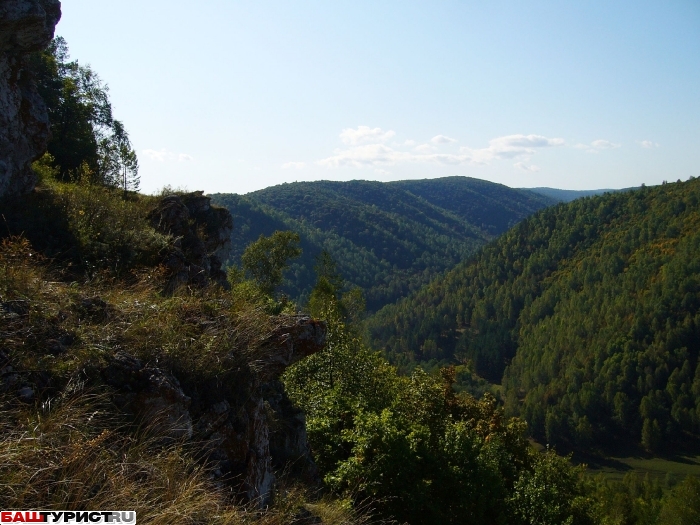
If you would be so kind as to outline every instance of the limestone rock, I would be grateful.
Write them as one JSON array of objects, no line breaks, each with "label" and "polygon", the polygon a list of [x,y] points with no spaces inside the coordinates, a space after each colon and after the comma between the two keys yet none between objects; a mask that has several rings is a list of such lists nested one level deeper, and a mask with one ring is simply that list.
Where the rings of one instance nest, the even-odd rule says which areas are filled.
[{"label": "limestone rock", "polygon": [[320,473],[313,459],[307,437],[305,416],[303,411],[293,405],[287,396],[281,381],[273,381],[263,386],[263,395],[268,413],[268,423],[270,427],[269,438],[270,454],[273,468],[279,470],[285,469],[292,475],[304,481],[307,486],[320,485],[321,481]]},{"label": "limestone rock", "polygon": [[158,205],[149,215],[150,224],[161,233],[172,235],[176,239],[174,250],[165,257],[164,264],[169,270],[171,277],[166,291],[171,292],[180,286],[187,285],[203,287],[212,281],[227,288],[226,274],[221,270],[221,261],[225,259],[230,248],[230,237],[233,226],[232,215],[225,209],[211,207],[209,197],[204,196],[202,191],[181,195],[170,195],[163,198]]},{"label": "limestone rock", "polygon": [[45,48],[53,37],[55,26],[60,18],[60,2],[56,0],[1,0],[0,5],[0,196],[24,194],[32,190],[36,181],[30,165],[45,152],[50,136],[50,127],[46,107],[38,93],[30,74],[26,71],[24,59],[27,54]]},{"label": "limestone rock", "polygon": [[177,379],[171,375],[157,368],[142,365],[141,361],[123,352],[118,352],[103,372],[104,381],[120,390],[116,402],[130,409],[142,419],[152,425],[161,436],[171,439],[191,438],[193,433],[192,420],[188,410],[191,399],[185,395]]},{"label": "limestone rock", "polygon": [[303,414],[290,403],[278,378],[284,369],[300,359],[323,349],[326,338],[326,324],[304,316],[284,316],[277,318],[278,328],[264,341],[260,350],[262,357],[244,372],[234,372],[221,380],[231,382],[238,391],[237,395],[225,394],[221,384],[189,384],[192,391],[186,392],[176,378],[156,367],[144,365],[141,361],[122,351],[116,353],[102,373],[105,382],[117,388],[115,403],[130,410],[146,421],[157,421],[156,428],[164,437],[178,439],[193,437],[202,444],[207,460],[219,478],[233,484],[248,500],[263,506],[268,503],[275,481],[275,470],[290,467],[290,471],[309,482],[318,482],[318,472],[311,455],[307,441]]},{"label": "limestone rock", "polygon": [[325,323],[302,315],[298,316],[282,316],[278,318],[279,328],[274,331],[261,346],[261,357],[256,363],[259,377],[265,382],[278,379],[285,369],[304,357],[311,355],[321,350],[325,344],[327,332]]},{"label": "limestone rock", "polygon": [[307,356],[319,351],[324,347],[326,338],[326,324],[304,316],[286,316],[278,318],[278,327],[260,348],[264,358],[254,363],[255,373],[250,376],[252,383],[248,386],[246,400],[242,406],[231,406],[226,400],[209,406],[197,423],[197,428],[209,453],[209,460],[218,466],[219,473],[230,478],[240,478],[242,491],[248,499],[263,505],[268,501],[275,479],[274,470],[284,468],[289,464],[295,472],[308,481],[317,482],[318,473],[310,453],[307,441],[303,414],[291,405],[278,378],[286,367]]}]

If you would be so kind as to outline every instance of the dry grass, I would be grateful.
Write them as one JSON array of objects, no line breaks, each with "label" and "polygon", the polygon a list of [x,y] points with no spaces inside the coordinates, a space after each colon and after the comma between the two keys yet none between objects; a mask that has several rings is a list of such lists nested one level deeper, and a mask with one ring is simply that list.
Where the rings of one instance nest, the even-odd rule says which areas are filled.
[{"label": "dry grass", "polygon": [[310,503],[304,487],[280,485],[271,507],[264,510],[237,502],[229,486],[214,482],[206,466],[197,460],[196,443],[165,443],[151,430],[141,427],[111,403],[110,389],[100,381],[99,371],[118,349],[174,372],[185,385],[213,384],[215,388],[230,388],[261,359],[261,344],[277,327],[278,320],[268,314],[267,306],[246,295],[214,289],[196,291],[183,289],[171,296],[160,295],[165,275],[160,269],[144,267],[119,280],[113,272],[97,272],[82,282],[66,280],[66,274],[37,255],[25,238],[11,237],[0,242],[0,304],[20,305],[19,314],[4,306],[0,310],[0,348],[25,384],[32,384],[37,396],[32,404],[19,402],[15,386],[0,383],[0,432],[0,507],[7,509],[37,508],[74,510],[135,509],[140,523],[204,523],[273,525],[305,522],[298,519],[315,516],[332,525],[370,523],[369,512],[352,509],[348,503],[326,498]]},{"label": "dry grass", "polygon": [[273,506],[263,510],[236,502],[227,487],[213,482],[206,468],[194,460],[185,443],[165,445],[147,429],[133,429],[120,420],[106,397],[81,391],[74,392],[35,407],[17,407],[8,399],[2,400],[0,451],[0,508],[8,509],[89,510],[120,509],[135,510],[141,524],[191,523],[280,525],[293,522],[303,516],[318,516],[324,524],[335,525],[367,524],[371,521],[369,515],[353,510],[347,503],[326,499],[310,504],[305,490],[300,486],[280,487]]}]

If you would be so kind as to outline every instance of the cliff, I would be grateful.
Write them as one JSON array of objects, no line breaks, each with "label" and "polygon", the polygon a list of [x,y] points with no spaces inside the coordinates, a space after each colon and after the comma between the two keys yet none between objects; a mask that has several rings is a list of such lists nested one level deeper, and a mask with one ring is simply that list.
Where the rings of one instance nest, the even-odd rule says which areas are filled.
[{"label": "cliff", "polygon": [[29,165],[45,152],[50,136],[50,127],[46,107],[38,93],[31,77],[25,69],[25,56],[46,47],[53,37],[55,27],[61,15],[59,0],[4,0],[0,5],[0,196],[23,194],[32,190],[37,180]]},{"label": "cliff", "polygon": [[[116,389],[114,398],[118,405],[132,413],[141,421],[155,423],[156,434],[164,439],[193,440],[201,444],[205,456],[212,468],[215,477],[229,482],[247,499],[262,505],[268,503],[275,481],[275,470],[290,466],[307,482],[315,482],[318,475],[307,443],[303,412],[292,407],[278,379],[283,370],[297,361],[322,349],[325,343],[326,329],[324,324],[302,316],[276,318],[277,327],[260,343],[258,360],[226,374],[217,381],[196,382],[180,372],[180,380],[173,374],[159,367],[147,364],[122,351],[117,352],[100,372],[108,384]],[[219,381],[236,383],[235,390],[222,385]]]},{"label": "cliff", "polygon": [[229,287],[225,272],[221,270],[222,261],[227,258],[230,247],[230,238],[233,227],[233,218],[227,209],[211,206],[210,197],[204,196],[202,191],[178,195],[165,196],[148,215],[148,221],[156,232],[174,237],[174,242],[163,263],[171,275],[165,291],[170,292],[184,285],[205,286],[210,282],[214,282],[225,288]]},{"label": "cliff", "polygon": [[[110,417],[122,422],[115,431],[129,440],[143,428],[154,442],[165,447],[180,446],[192,451],[200,465],[206,465],[213,482],[245,500],[266,506],[275,486],[276,471],[284,470],[314,486],[320,480],[307,443],[304,416],[288,399],[279,378],[287,367],[325,347],[326,324],[301,315],[268,315],[265,306],[227,289],[226,277],[221,268],[233,222],[228,210],[212,207],[202,192],[169,195],[161,198],[138,196],[123,201],[121,193],[109,189],[57,183],[58,190],[44,187],[23,197],[5,199],[8,229],[25,235],[0,238],[0,365],[0,408],[24,406],[47,407],[89,392],[111,401]],[[42,239],[63,229],[60,238],[87,239],[74,247],[77,256],[55,259],[49,249],[42,250]],[[117,229],[124,238],[123,270],[115,273],[114,233]],[[93,252],[108,255],[92,258],[86,279],[74,262]],[[102,216],[87,223],[61,219],[61,214],[78,218]]]}]

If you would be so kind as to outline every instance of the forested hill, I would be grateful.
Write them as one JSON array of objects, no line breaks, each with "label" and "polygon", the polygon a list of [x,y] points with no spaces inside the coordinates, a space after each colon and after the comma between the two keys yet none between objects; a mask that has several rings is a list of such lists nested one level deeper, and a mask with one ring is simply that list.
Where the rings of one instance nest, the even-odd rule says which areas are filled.
[{"label": "forested hill", "polygon": [[605,193],[621,191],[626,191],[633,188],[624,189],[620,190],[612,189],[582,190],[571,190],[543,187],[537,187],[533,188],[522,188],[527,190],[553,199],[559,202],[570,202],[576,199],[601,195]]},{"label": "forested hill", "polygon": [[565,441],[582,446],[611,440],[612,435],[642,443],[649,450],[657,449],[666,440],[700,432],[700,232],[700,178],[689,181],[583,199],[547,208],[516,226],[480,252],[409,298],[381,310],[367,324],[373,347],[384,349],[394,361],[446,358],[472,362],[479,374],[503,384],[508,409],[524,416],[535,434],[551,443]]},{"label": "forested hill", "polygon": [[330,253],[349,286],[359,286],[364,290],[368,309],[373,311],[416,290],[441,272],[452,267],[491,239],[530,214],[555,202],[547,197],[476,179],[460,177],[386,183],[364,181],[336,182],[325,181],[284,184],[245,195],[215,194],[211,196],[214,203],[228,208],[234,216],[233,250],[230,262],[237,265],[244,248],[261,235],[269,235],[276,230],[293,230],[301,235],[302,257],[293,262],[283,291],[303,304],[314,282],[315,257],[324,249]]}]

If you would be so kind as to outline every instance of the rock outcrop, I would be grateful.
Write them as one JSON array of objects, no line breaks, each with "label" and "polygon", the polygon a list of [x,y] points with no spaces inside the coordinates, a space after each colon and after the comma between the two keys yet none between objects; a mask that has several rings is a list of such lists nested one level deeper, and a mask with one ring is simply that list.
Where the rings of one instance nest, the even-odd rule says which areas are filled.
[{"label": "rock outcrop", "polygon": [[61,15],[60,0],[1,0],[0,5],[0,196],[25,194],[33,190],[36,180],[30,164],[45,152],[50,136],[50,128],[47,110],[25,65],[26,54],[45,48],[53,37],[55,27]]},{"label": "rock outcrop", "polygon": [[173,375],[156,367],[144,365],[141,361],[123,352],[118,352],[102,372],[105,381],[116,388],[115,403],[134,412],[141,419],[152,423],[160,436],[175,439],[193,439],[202,444],[207,461],[213,465],[217,477],[236,486],[240,494],[260,505],[267,504],[275,481],[275,469],[287,468],[308,482],[318,481],[318,472],[311,456],[307,440],[303,413],[292,405],[278,379],[286,367],[305,357],[321,350],[326,342],[326,324],[304,316],[278,317],[278,327],[259,348],[260,359],[222,379],[233,384],[189,384],[190,391]]},{"label": "rock outcrop", "polygon": [[165,196],[147,218],[156,231],[175,237],[175,248],[166,258],[164,263],[170,274],[170,279],[166,291],[172,291],[181,286],[188,285],[203,287],[212,281],[228,288],[225,272],[221,269],[222,263],[227,257],[227,253],[230,248],[230,239],[233,228],[233,220],[229,210],[211,206],[209,197],[203,195],[200,190],[189,194]]},{"label": "rock outcrop", "polygon": [[193,430],[191,417],[188,411],[190,400],[184,393],[177,379],[170,374],[156,367],[146,366],[139,360],[124,352],[118,352],[103,372],[103,377],[107,383],[118,388],[118,393],[115,400],[118,405],[130,408],[144,420],[148,422],[159,435],[167,439],[191,438]]}]

